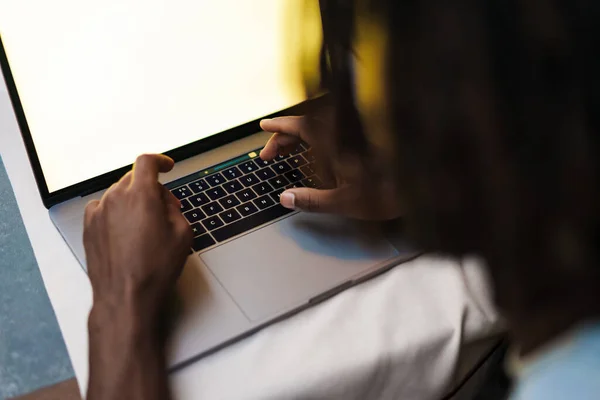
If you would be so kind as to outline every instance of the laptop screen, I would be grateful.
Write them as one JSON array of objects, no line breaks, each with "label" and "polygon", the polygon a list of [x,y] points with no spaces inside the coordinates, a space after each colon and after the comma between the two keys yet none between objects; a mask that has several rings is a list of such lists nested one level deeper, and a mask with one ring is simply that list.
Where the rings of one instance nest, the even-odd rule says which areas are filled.
[{"label": "laptop screen", "polygon": [[306,0],[106,0],[99,2],[72,0],[18,0],[0,11],[0,24],[3,43],[49,192],[54,192],[130,164],[140,153],[168,151],[301,103],[306,96],[301,76],[300,49],[306,40],[319,41],[320,29],[314,30],[309,38],[301,15],[307,4]]}]

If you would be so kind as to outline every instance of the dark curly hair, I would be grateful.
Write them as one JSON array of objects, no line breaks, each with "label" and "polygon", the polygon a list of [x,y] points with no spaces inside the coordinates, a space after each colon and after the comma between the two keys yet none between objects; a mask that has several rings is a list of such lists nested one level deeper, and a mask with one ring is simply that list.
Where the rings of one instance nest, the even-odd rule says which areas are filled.
[{"label": "dark curly hair", "polygon": [[404,222],[411,237],[427,249],[457,256],[474,253],[485,257],[495,283],[498,304],[517,320],[529,318],[536,311],[564,309],[571,313],[600,315],[600,199],[599,195],[600,83],[600,2],[593,0],[320,0],[324,32],[322,83],[330,92],[335,111],[337,154],[360,154],[367,165],[373,154],[353,101],[352,82],[348,59],[352,53],[354,26],[366,18],[382,25],[387,33],[386,69],[382,77],[385,83],[395,159],[389,166],[407,210]]}]

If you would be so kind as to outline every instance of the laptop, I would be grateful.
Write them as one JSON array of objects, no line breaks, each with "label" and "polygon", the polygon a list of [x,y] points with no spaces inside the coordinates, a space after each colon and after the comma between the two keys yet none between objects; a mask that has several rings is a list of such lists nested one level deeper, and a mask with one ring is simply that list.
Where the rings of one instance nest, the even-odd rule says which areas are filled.
[{"label": "laptop", "polygon": [[148,152],[165,153],[177,160],[174,169],[159,179],[182,202],[182,212],[194,231],[195,239],[174,296],[174,319],[168,347],[169,365],[175,370],[281,319],[324,300],[417,255],[401,239],[384,234],[365,233],[359,223],[338,217],[285,210],[279,203],[279,195],[286,187],[319,187],[322,183],[315,169],[315,160],[310,148],[302,143],[292,152],[268,162],[257,157],[270,135],[260,131],[259,122],[263,117],[298,113],[307,100],[300,78],[302,65],[298,49],[313,40],[320,46],[320,24],[305,24],[302,37],[294,36],[306,10],[318,8],[318,1],[296,2],[278,0],[147,2],[142,6],[133,0],[108,0],[100,4],[75,2],[67,6],[38,1],[38,12],[31,13],[32,2],[12,4],[2,23],[0,63],[42,200],[54,224],[84,269],[86,265],[82,239],[84,205],[97,198],[127,171],[138,154]]}]

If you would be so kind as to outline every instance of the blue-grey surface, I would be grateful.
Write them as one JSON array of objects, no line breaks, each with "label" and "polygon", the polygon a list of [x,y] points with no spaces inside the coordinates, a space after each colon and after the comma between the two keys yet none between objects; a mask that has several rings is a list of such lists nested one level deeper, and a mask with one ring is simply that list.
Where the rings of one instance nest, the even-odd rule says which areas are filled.
[{"label": "blue-grey surface", "polygon": [[52,308],[15,200],[14,195],[3,165],[0,158],[0,400],[30,392],[36,389],[72,378],[74,373]]}]

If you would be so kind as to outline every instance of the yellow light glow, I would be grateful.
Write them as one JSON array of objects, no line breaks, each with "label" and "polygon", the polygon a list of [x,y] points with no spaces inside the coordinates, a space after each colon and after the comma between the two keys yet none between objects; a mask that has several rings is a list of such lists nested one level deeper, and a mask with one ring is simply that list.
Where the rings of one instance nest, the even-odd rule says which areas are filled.
[{"label": "yellow light glow", "polygon": [[317,43],[320,38],[320,25],[312,21],[300,36],[295,32],[307,4],[318,0],[105,0],[101,2],[73,0],[20,0],[0,3],[0,25],[3,40],[49,190],[54,191],[96,176],[131,163],[139,153],[164,152],[299,103],[305,99],[302,56],[307,40]]},{"label": "yellow light glow", "polygon": [[360,7],[368,7],[368,1],[358,1],[359,6],[355,21],[355,32],[353,65],[355,88],[356,105],[365,127],[368,138],[372,145],[386,152],[394,148],[391,141],[393,137],[389,135],[389,118],[386,100],[387,96],[386,75],[386,53],[388,45],[388,38],[384,24],[370,15],[367,10]]},{"label": "yellow light glow", "polygon": [[253,158],[257,157],[257,153],[255,152],[251,152],[247,155],[251,158]]}]

